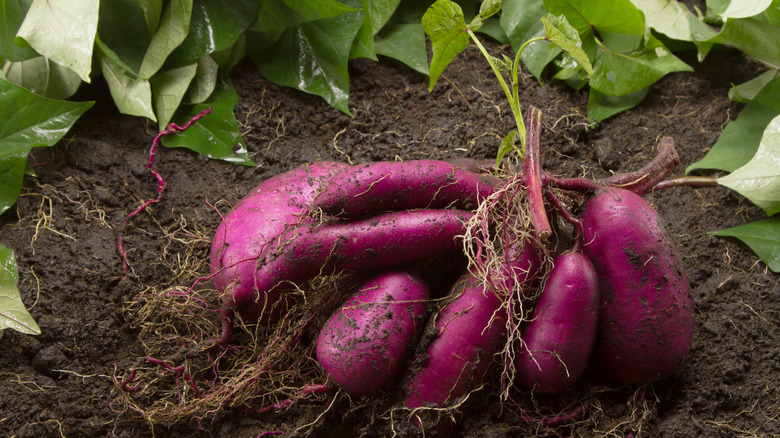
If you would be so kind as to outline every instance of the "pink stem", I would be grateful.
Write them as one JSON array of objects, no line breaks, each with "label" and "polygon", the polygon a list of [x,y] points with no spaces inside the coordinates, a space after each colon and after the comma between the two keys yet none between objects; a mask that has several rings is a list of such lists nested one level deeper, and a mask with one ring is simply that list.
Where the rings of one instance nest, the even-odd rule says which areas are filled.
[{"label": "pink stem", "polygon": [[529,124],[526,135],[526,154],[524,168],[525,181],[530,211],[536,237],[540,239],[547,239],[553,233],[545,210],[542,192],[542,187],[541,142],[540,144],[542,112],[539,109],[532,106],[528,110],[529,118]]},{"label": "pink stem", "polygon": [[658,152],[654,159],[642,168],[632,172],[618,174],[611,177],[598,180],[602,184],[634,191],[633,192],[642,196],[649,192],[671,172],[671,170],[680,164],[679,157],[674,146],[674,141],[672,137],[665,136],[660,139],[657,148]]},{"label": "pink stem", "polygon": [[123,247],[123,234],[129,220],[142,212],[147,208],[152,205],[160,202],[165,184],[163,177],[157,172],[152,167],[156,154],[156,149],[162,137],[168,135],[178,132],[183,132],[204,116],[211,113],[211,108],[206,108],[183,125],[180,126],[174,123],[170,123],[165,130],[158,133],[153,140],[150,151],[147,163],[145,166],[155,178],[158,182],[157,197],[146,201],[132,212],[125,217],[121,228],[117,238],[117,246],[122,262],[122,269],[126,275],[128,266],[126,254]]}]

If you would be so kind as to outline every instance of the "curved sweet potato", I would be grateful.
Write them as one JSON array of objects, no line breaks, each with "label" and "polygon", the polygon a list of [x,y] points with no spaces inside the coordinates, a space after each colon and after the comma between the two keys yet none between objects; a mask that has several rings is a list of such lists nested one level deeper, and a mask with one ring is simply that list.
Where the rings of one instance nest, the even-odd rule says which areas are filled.
[{"label": "curved sweet potato", "polygon": [[422,277],[415,273],[405,270],[389,270],[369,280],[333,314],[321,329],[316,346],[317,360],[330,377],[348,393],[354,396],[368,395],[386,386],[398,373],[413,349],[419,329],[423,324],[428,296],[428,288]]},{"label": "curved sweet potato", "polygon": [[[467,273],[454,286],[449,300],[429,324],[433,324],[433,337],[423,354],[419,354],[404,380],[402,390],[406,393],[404,404],[408,407],[436,406],[441,407],[467,393],[482,381],[494,355],[504,347],[507,333],[507,312],[502,309],[502,299],[484,285],[480,280]],[[528,244],[509,268],[519,274],[517,281],[526,282],[533,279],[538,268],[539,261],[536,247]]]},{"label": "curved sweet potato", "polygon": [[417,210],[414,211],[390,213],[356,221],[320,225],[314,224],[289,230],[277,238],[254,259],[249,288],[233,289],[227,298],[232,306],[245,318],[271,322],[283,313],[292,302],[289,292],[320,273],[327,274],[344,269],[370,270],[410,263],[459,249],[462,244],[456,237],[465,233],[465,223],[472,214],[456,210]]},{"label": "curved sweet potato", "polygon": [[327,162],[318,162],[306,166],[302,166],[268,179],[249,192],[225,217],[215,232],[211,247],[210,262],[215,288],[229,296],[236,295],[241,296],[251,294],[254,288],[254,274],[257,258],[271,242],[296,224],[306,224],[314,221],[306,215],[316,194],[320,192],[324,183],[334,174],[349,166],[343,163]]},{"label": "curved sweet potato", "polygon": [[598,275],[602,302],[599,333],[594,353],[594,357],[607,377],[619,383],[644,383],[667,376],[672,373],[689,352],[694,330],[693,302],[690,296],[690,287],[682,260],[657,213],[644,199],[630,191],[611,187],[602,189],[587,201],[582,215],[584,252],[593,263]]},{"label": "curved sweet potato", "polygon": [[593,265],[585,255],[578,251],[567,251],[556,257],[553,268],[537,303],[531,320],[522,331],[522,338],[526,347],[517,354],[515,361],[517,383],[523,387],[545,394],[560,392],[576,381],[582,374],[589,362],[597,333],[600,301],[597,276]]},{"label": "curved sweet potato", "polygon": [[478,175],[448,162],[433,160],[419,160],[402,162],[378,162],[355,166],[344,170],[333,176],[322,193],[318,195],[314,202],[314,207],[320,207],[327,213],[345,217],[358,217],[381,212],[415,209],[432,209],[450,207],[465,210],[474,210],[482,200],[494,192],[492,185],[483,181]]}]

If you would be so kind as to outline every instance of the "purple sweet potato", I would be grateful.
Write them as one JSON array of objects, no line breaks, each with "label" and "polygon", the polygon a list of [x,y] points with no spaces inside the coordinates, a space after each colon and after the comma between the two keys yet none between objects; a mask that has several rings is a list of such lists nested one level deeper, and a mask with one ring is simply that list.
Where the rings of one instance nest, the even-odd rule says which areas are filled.
[{"label": "purple sweet potato", "polygon": [[429,289],[422,277],[415,273],[404,269],[394,269],[382,273],[363,284],[358,291],[337,310],[321,329],[316,346],[316,358],[330,378],[352,396],[368,395],[388,385],[397,375],[409,355],[414,349],[414,342],[424,322]]},{"label": "purple sweet potato", "polygon": [[322,193],[318,195],[314,202],[314,207],[320,207],[327,213],[347,217],[358,217],[381,212],[415,209],[433,209],[451,207],[464,210],[474,210],[481,201],[493,193],[492,185],[482,180],[479,175],[444,161],[430,160],[401,162],[378,162],[351,167],[333,176]]},{"label": "purple sweet potato", "polygon": [[[433,325],[433,337],[424,353],[416,358],[402,384],[402,390],[406,393],[404,405],[411,408],[426,406],[443,407],[448,403],[466,394],[482,381],[494,355],[504,347],[507,333],[507,312],[502,307],[502,298],[484,286],[483,282],[470,274],[465,274],[454,287],[449,300],[429,324]],[[539,261],[536,249],[533,245],[526,245],[524,250],[508,269],[515,269],[521,276],[516,280],[524,283],[532,280],[538,268]]]},{"label": "purple sweet potato", "polygon": [[234,289],[229,296],[230,304],[246,318],[274,321],[293,301],[290,292],[298,286],[319,274],[330,274],[337,270],[348,269],[366,270],[383,268],[410,263],[459,249],[463,243],[456,237],[464,233],[465,223],[472,213],[455,210],[417,210],[391,213],[360,220],[327,224],[312,224],[287,231],[276,239],[255,257],[250,282],[252,287],[239,290]]},{"label": "purple sweet potato", "polygon": [[597,276],[591,261],[579,251],[566,251],[554,259],[554,265],[534,310],[531,320],[523,329],[522,336],[525,345],[515,358],[516,382],[521,386],[539,393],[548,394],[559,392],[567,388],[579,378],[589,363],[597,332],[600,301]]},{"label": "purple sweet potato", "polygon": [[631,384],[648,382],[670,375],[687,355],[691,345],[694,328],[693,304],[690,294],[690,287],[681,257],[655,210],[641,197],[627,190],[615,188],[603,188],[587,201],[582,214],[584,253],[592,261],[598,275],[601,299],[600,327],[593,356],[606,376],[615,382]]},{"label": "purple sweet potato", "polygon": [[313,222],[307,215],[313,199],[321,190],[324,182],[337,172],[350,166],[341,163],[319,162],[299,167],[266,180],[245,196],[223,220],[215,232],[211,248],[210,261],[215,287],[229,297],[252,295],[254,290],[254,274],[259,256],[270,243],[284,232],[297,224],[307,224]]}]

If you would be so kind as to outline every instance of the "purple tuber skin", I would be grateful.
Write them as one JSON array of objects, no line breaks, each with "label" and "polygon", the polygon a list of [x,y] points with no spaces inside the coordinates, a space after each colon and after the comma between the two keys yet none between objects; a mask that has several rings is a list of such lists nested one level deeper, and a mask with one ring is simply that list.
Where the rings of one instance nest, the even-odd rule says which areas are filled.
[{"label": "purple tuber skin", "polygon": [[386,214],[355,221],[321,225],[313,224],[286,232],[254,258],[251,279],[236,279],[241,283],[248,281],[252,287],[228,290],[227,305],[239,311],[244,318],[269,323],[278,319],[295,300],[291,293],[300,285],[319,274],[328,274],[345,269],[367,270],[384,268],[418,261],[459,249],[463,243],[457,237],[465,232],[465,222],[471,217],[471,213],[455,210],[418,210]]},{"label": "purple tuber skin", "polygon": [[449,162],[433,160],[419,160],[403,162],[378,162],[355,166],[344,170],[333,177],[323,192],[314,200],[314,208],[320,207],[327,213],[344,217],[359,217],[389,211],[399,211],[413,209],[433,209],[451,207],[463,210],[474,210],[481,201],[493,193],[492,185],[484,181],[476,174]]},{"label": "purple tuber skin", "polygon": [[210,262],[215,286],[220,292],[241,296],[253,293],[253,281],[257,258],[270,243],[295,223],[310,223],[314,220],[307,217],[312,200],[321,189],[324,182],[334,174],[349,165],[340,163],[320,162],[299,167],[266,180],[248,194],[226,215],[216,231],[211,246]]},{"label": "purple tuber skin", "polygon": [[463,395],[480,383],[495,354],[503,347],[506,335],[506,313],[500,310],[502,303],[500,298],[481,284],[480,280],[470,275],[464,275],[453,288],[453,300],[446,305],[435,318],[435,331],[438,336],[429,346],[422,364],[413,363],[412,377],[404,383],[403,389],[409,391],[404,403],[408,407],[435,406],[442,407],[450,401]]},{"label": "purple tuber skin", "polygon": [[553,268],[537,303],[531,320],[521,332],[525,347],[515,358],[516,381],[520,386],[542,394],[551,394],[563,391],[577,380],[583,373],[591,357],[598,327],[600,301],[597,276],[594,267],[587,257],[576,248],[556,257]]},{"label": "purple tuber skin", "polygon": [[388,385],[397,375],[414,346],[417,335],[424,322],[428,288],[421,275],[402,269],[396,269],[382,273],[368,281],[332,315],[320,331],[316,347],[317,360],[332,380],[352,396],[361,396],[373,393]]},{"label": "purple tuber skin", "polygon": [[[401,388],[406,392],[405,406],[412,408],[427,406],[442,406],[466,394],[482,381],[494,355],[503,349],[507,332],[507,313],[502,307],[502,299],[475,277],[466,273],[454,286],[449,300],[432,321],[435,337],[427,347],[425,354],[418,357],[412,365]],[[533,280],[538,269],[539,260],[535,245],[528,244],[514,262],[515,266],[506,267],[524,273],[517,280],[524,283]]]},{"label": "purple tuber skin", "polygon": [[687,355],[691,345],[694,328],[693,304],[690,294],[690,287],[681,257],[655,210],[639,196],[629,191],[616,188],[604,188],[595,194],[586,204],[582,214],[584,253],[592,262],[598,274],[601,296],[600,328],[593,356],[598,362],[605,376],[618,383],[633,384],[645,383],[670,375]]}]

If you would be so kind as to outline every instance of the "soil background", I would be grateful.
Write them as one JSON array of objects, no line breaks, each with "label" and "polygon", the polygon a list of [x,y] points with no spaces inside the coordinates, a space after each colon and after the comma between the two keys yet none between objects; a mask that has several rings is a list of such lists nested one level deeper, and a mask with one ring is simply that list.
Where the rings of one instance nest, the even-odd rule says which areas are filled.
[{"label": "soil background", "polygon": [[[362,163],[379,160],[468,157],[491,158],[499,141],[514,123],[492,73],[473,46],[447,69],[433,93],[428,93],[428,78],[390,61],[351,61],[350,119],[318,98],[270,84],[247,62],[231,73],[240,98],[236,113],[255,167],[245,167],[209,159],[182,149],[160,148],[153,166],[167,181],[162,201],[128,222],[123,238],[130,269],[125,276],[116,244],[125,217],[144,200],[155,198],[157,183],[145,167],[156,124],[116,113],[105,86],[97,82],[76,97],[97,102],[57,146],[33,150],[30,161],[38,177],[27,177],[17,206],[1,217],[0,241],[15,250],[20,271],[19,287],[25,303],[43,331],[39,337],[8,331],[0,342],[0,437],[31,437],[262,436],[266,432],[285,432],[282,436],[392,436],[391,423],[374,418],[371,409],[352,409],[344,394],[303,401],[280,413],[259,415],[233,409],[202,420],[153,426],[124,404],[117,385],[147,353],[131,310],[138,293],[175,284],[188,287],[187,270],[204,270],[209,239],[224,212],[264,179],[305,163],[324,159]],[[463,407],[451,436],[488,437],[519,436],[780,437],[780,280],[739,241],[710,236],[706,233],[763,218],[762,211],[726,188],[665,190],[647,198],[663,215],[686,263],[696,309],[696,330],[691,354],[672,377],[645,387],[617,387],[601,381],[593,371],[561,398],[546,400],[515,392],[519,406],[543,406],[537,414],[552,416],[570,411],[569,400],[588,408],[558,425],[545,427],[511,404],[501,405],[488,387],[475,394]],[[593,126],[585,119],[587,95],[556,83],[541,85],[528,76],[521,91],[522,103],[539,107],[544,113],[543,163],[555,175],[598,177],[639,168],[653,157],[659,136],[673,136],[684,166],[701,158],[741,107],[727,99],[728,86],[754,77],[760,68],[734,51],[710,53],[704,65],[686,57],[697,71],[669,75],[653,86],[647,98],[636,108]],[[130,394],[141,403],[149,402],[150,393]],[[161,358],[175,365],[180,353]]]}]

